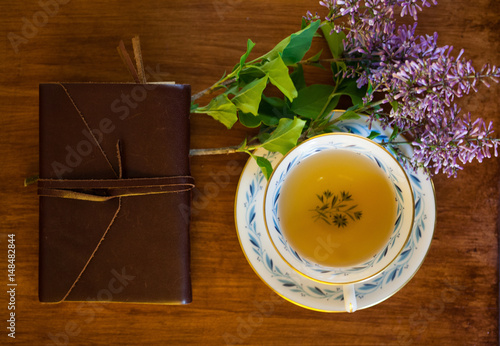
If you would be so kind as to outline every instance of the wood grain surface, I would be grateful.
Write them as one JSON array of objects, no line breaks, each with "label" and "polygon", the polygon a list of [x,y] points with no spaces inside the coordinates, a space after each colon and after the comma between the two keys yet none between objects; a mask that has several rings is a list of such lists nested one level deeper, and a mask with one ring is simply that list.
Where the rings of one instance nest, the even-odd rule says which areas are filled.
[{"label": "wood grain surface", "polygon": [[[299,28],[301,16],[308,10],[320,10],[317,1],[281,0],[195,0],[89,1],[67,0],[0,0],[0,344],[40,345],[131,344],[176,344],[215,345],[233,341],[240,344],[391,345],[489,345],[498,343],[498,258],[499,160],[495,158],[471,164],[454,179],[438,176],[434,178],[437,201],[437,226],[427,258],[413,279],[393,297],[374,307],[351,314],[332,314],[310,311],[285,301],[268,288],[251,269],[240,248],[234,225],[233,205],[238,179],[237,173],[193,214],[191,232],[193,304],[182,306],[89,303],[85,305],[70,303],[45,305],[38,302],[38,200],[35,187],[23,187],[23,179],[38,172],[38,84],[42,82],[119,82],[132,81],[116,50],[119,40],[123,38],[131,51],[130,38],[140,34],[145,65],[161,73],[161,79],[191,84],[194,92],[202,90],[218,79],[239,60],[249,38],[257,43],[254,54],[264,53],[280,40]],[[500,2],[496,0],[439,0],[439,5],[425,10],[419,17],[419,33],[440,33],[439,43],[466,49],[465,53],[479,68],[484,62],[500,63]],[[229,131],[205,115],[192,115],[192,148],[218,147],[238,144],[248,130],[238,127]],[[190,164],[200,192],[213,181],[213,174],[225,170],[228,162],[233,162],[240,173],[247,159],[245,154],[213,157],[193,157]],[[500,134],[500,86],[494,85],[460,101],[464,109],[495,123]],[[8,338],[7,321],[9,317],[7,286],[7,234],[16,234],[16,339]],[[258,303],[272,302],[272,309],[259,316]],[[9,32],[24,38],[18,45],[10,43]],[[450,288],[456,299],[443,298]],[[314,78],[320,81],[324,76],[317,74]]]}]

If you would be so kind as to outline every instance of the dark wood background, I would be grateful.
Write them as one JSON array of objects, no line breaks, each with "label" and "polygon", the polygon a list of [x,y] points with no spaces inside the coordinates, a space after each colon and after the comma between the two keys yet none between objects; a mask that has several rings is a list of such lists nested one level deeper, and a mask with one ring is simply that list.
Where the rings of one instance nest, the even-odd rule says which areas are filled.
[{"label": "dark wood background", "polygon": [[[499,159],[470,164],[455,180],[440,176],[434,178],[437,200],[437,228],[426,260],[414,278],[392,298],[374,307],[351,314],[330,314],[306,310],[279,298],[253,273],[240,248],[234,226],[233,206],[238,176],[232,176],[230,183],[193,216],[191,227],[193,303],[187,306],[132,305],[120,304],[89,304],[84,315],[77,304],[41,305],[37,296],[38,258],[38,201],[35,187],[23,187],[23,179],[38,172],[38,84],[42,82],[132,81],[115,49],[120,39],[125,40],[130,50],[130,38],[140,34],[145,65],[162,70],[164,79],[192,85],[193,93],[206,88],[236,63],[246,47],[247,37],[256,42],[255,56],[268,50],[281,39],[299,28],[301,16],[308,10],[319,11],[318,1],[280,0],[256,1],[230,0],[154,0],[130,1],[28,0],[11,1],[1,0],[0,8],[0,288],[0,344],[12,342],[28,345],[73,344],[223,344],[229,335],[242,344],[286,344],[489,345],[498,343],[498,241]],[[496,0],[439,0],[439,4],[420,14],[418,32],[426,33],[440,32],[439,43],[463,48],[478,68],[485,62],[500,63],[500,2]],[[238,144],[246,132],[242,127],[229,131],[205,115],[192,116],[192,148],[215,147]],[[473,114],[496,122],[496,129],[500,131],[500,86],[494,84],[463,100],[460,105]],[[16,233],[17,317],[15,341],[7,336],[7,236]],[[248,158],[244,155],[192,158],[192,171],[200,191],[214,179],[209,173],[221,171],[229,160],[235,160],[240,171]],[[274,301],[273,310],[255,320],[256,303]],[[457,293],[455,301],[443,300],[443,291],[450,287]],[[9,32],[25,38],[15,49],[8,38]],[[35,30],[28,31],[26,21],[39,23]]]}]

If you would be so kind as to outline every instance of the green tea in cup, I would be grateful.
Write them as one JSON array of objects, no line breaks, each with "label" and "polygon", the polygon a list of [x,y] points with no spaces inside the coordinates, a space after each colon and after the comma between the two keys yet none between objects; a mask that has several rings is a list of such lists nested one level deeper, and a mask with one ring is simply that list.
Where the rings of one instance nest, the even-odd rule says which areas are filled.
[{"label": "green tea in cup", "polygon": [[291,247],[303,257],[318,264],[331,267],[349,267],[365,262],[374,256],[385,247],[390,238],[397,215],[396,192],[387,175],[375,162],[364,156],[348,150],[329,149],[320,152],[305,159],[290,172],[283,184],[278,207],[278,213],[282,230]]}]

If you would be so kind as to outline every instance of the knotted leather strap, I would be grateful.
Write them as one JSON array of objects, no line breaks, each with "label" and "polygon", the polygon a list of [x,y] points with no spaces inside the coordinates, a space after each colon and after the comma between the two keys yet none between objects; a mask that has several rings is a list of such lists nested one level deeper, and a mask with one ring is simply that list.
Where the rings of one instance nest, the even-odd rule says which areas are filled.
[{"label": "knotted leather strap", "polygon": [[66,198],[102,202],[119,197],[124,197],[156,194],[175,193],[188,191],[194,188],[194,179],[190,176],[175,176],[171,177],[138,178],[124,179],[87,179],[83,180],[53,179],[40,179],[38,182],[38,194],[41,196]]}]

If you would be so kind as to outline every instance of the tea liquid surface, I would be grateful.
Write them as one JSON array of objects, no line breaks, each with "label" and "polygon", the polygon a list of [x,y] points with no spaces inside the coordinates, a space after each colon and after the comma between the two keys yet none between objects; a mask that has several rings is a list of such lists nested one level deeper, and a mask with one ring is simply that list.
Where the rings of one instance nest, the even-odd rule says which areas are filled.
[{"label": "tea liquid surface", "polygon": [[320,152],[305,159],[292,170],[284,181],[278,203],[278,212],[282,230],[292,248],[305,258],[319,264],[332,267],[345,267],[364,263],[385,247],[393,230],[397,214],[397,204],[394,188],[381,168],[373,161],[363,156],[347,150],[332,149]]}]

